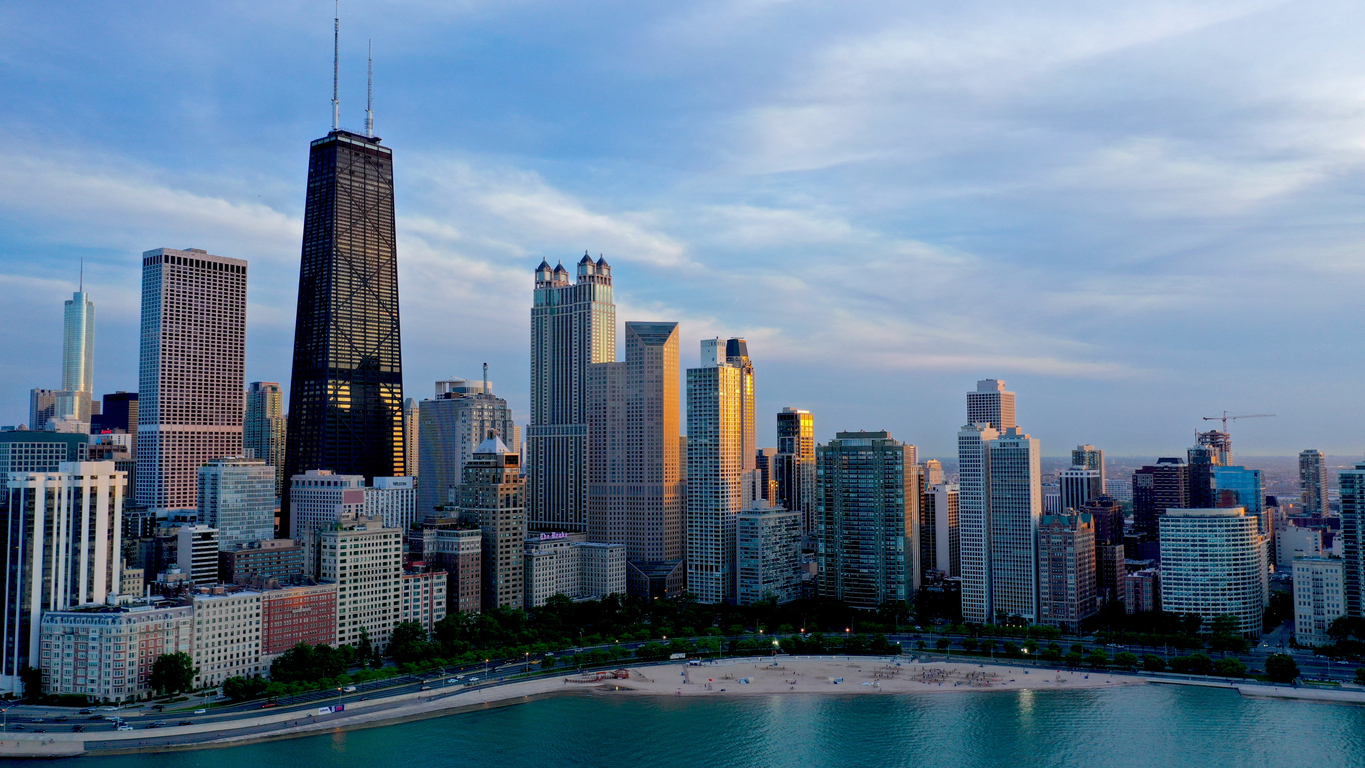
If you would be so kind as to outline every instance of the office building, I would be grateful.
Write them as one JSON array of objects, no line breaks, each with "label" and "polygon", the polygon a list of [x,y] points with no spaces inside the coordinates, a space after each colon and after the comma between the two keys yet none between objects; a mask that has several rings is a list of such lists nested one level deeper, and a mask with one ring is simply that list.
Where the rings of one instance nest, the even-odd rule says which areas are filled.
[{"label": "office building", "polygon": [[616,325],[611,268],[602,257],[595,263],[585,254],[577,266],[576,282],[570,284],[568,271],[561,264],[552,270],[544,260],[536,270],[531,324],[531,421],[527,435],[527,514],[534,527],[585,531],[587,523],[588,409],[587,383],[589,365],[616,361]]},{"label": "office building", "polygon": [[1196,445],[1187,450],[1188,463],[1187,468],[1189,491],[1188,508],[1211,508],[1219,506],[1214,479],[1214,471],[1219,465],[1221,453],[1208,446]]},{"label": "office building", "polygon": [[929,485],[926,477],[926,487],[921,496],[920,529],[921,566],[923,575],[933,571],[941,572],[944,578],[961,577],[960,544],[960,501],[958,485],[943,483]]},{"label": "office building", "polygon": [[408,397],[404,402],[403,412],[406,438],[405,443],[406,456],[405,465],[409,476],[414,477],[418,475],[419,465],[420,425],[419,421],[420,407],[415,398]]},{"label": "office building", "polygon": [[1115,499],[1105,494],[1090,500],[1079,509],[1091,515],[1094,524],[1095,538],[1096,544],[1121,544],[1124,537],[1124,518],[1122,506]]},{"label": "office building", "polygon": [[0,692],[20,693],[20,672],[25,666],[39,668],[40,613],[102,602],[120,592],[122,511],[126,490],[126,475],[115,470],[111,462],[62,462],[56,472],[10,473],[7,483],[9,512],[6,519],[4,558],[3,630],[3,656],[0,660]]},{"label": "office building", "polygon": [[1328,479],[1325,457],[1323,453],[1315,449],[1306,449],[1299,454],[1300,504],[1306,514],[1321,516],[1328,511]]},{"label": "office building", "polygon": [[122,433],[129,436],[129,450],[130,458],[136,458],[136,445],[138,410],[138,393],[121,391],[103,394],[100,414],[92,414],[91,427],[91,434],[110,433]]},{"label": "office building", "polygon": [[510,438],[516,428],[512,412],[504,399],[496,397],[491,392],[492,386],[486,379],[482,382],[451,379],[435,383],[435,400],[423,400],[417,412],[420,478],[417,488],[416,517],[420,520],[432,515],[441,516],[437,509],[451,503],[451,493],[462,481],[464,467],[491,429]]},{"label": "office building", "polygon": [[[674,571],[683,558],[684,490],[680,449],[679,326],[670,322],[626,322],[625,327],[625,362],[594,363],[588,367],[588,541],[624,544],[628,561]],[[671,596],[680,596],[682,584],[675,581]]]},{"label": "office building", "polygon": [[58,394],[61,390],[39,389],[35,388],[30,391],[29,428],[33,430],[46,430],[48,423],[55,418]]},{"label": "office building", "polygon": [[1320,528],[1291,525],[1286,521],[1277,525],[1273,541],[1275,569],[1277,573],[1292,573],[1294,559],[1301,557],[1317,557],[1323,555],[1323,532]]},{"label": "office building", "polygon": [[920,583],[919,501],[920,481],[915,447],[895,440],[887,431],[861,432],[836,432],[836,438],[826,445],[817,446],[817,480],[822,537],[817,549],[822,596],[838,599],[860,608],[874,608],[888,601],[912,601]]},{"label": "office building", "polygon": [[1107,475],[1105,471],[1105,464],[1104,451],[1093,446],[1087,444],[1078,446],[1071,451],[1071,460],[1072,466],[1099,471],[1101,476],[1101,489],[1107,480]]},{"label": "office building", "polygon": [[1335,642],[1328,632],[1334,620],[1346,615],[1344,585],[1344,562],[1340,559],[1315,556],[1294,558],[1292,566],[1293,594],[1295,613],[1295,641],[1301,646],[1317,647],[1331,644]]},{"label": "office building", "polygon": [[213,255],[198,249],[179,250],[164,248],[144,252],[142,262],[142,293],[136,501],[152,510],[188,510],[197,504],[198,467],[215,458],[242,455],[243,395],[247,262]]},{"label": "office building", "polygon": [[758,449],[756,431],[755,381],[753,365],[747,350],[747,341],[742,338],[731,338],[725,341],[725,359],[727,364],[737,368],[740,372],[739,391],[740,395],[739,408],[742,472],[747,473],[756,470]]},{"label": "office building", "polygon": [[125,606],[91,605],[43,612],[41,623],[41,661],[35,660],[33,666],[42,670],[44,692],[49,695],[85,696],[88,701],[114,704],[132,701],[155,694],[150,684],[152,666],[162,654],[192,653],[194,636],[194,608],[189,605],[174,605],[163,601]]},{"label": "office building", "polygon": [[1171,613],[1197,614],[1203,617],[1205,627],[1210,626],[1214,618],[1226,614],[1238,618],[1241,633],[1252,638],[1260,636],[1263,610],[1269,593],[1266,538],[1261,534],[1258,520],[1240,507],[1220,509],[1168,509],[1160,519],[1161,577],[1161,610]]},{"label": "office building", "polygon": [[717,603],[735,599],[736,594],[735,559],[735,517],[743,506],[743,479],[746,462],[753,462],[753,456],[744,456],[744,369],[728,361],[723,340],[717,339],[702,340],[701,367],[687,370],[687,487],[685,524],[687,587],[702,603]]},{"label": "office building", "polygon": [[358,514],[363,511],[365,499],[364,477],[360,475],[337,475],[328,470],[312,470],[291,477],[290,497],[293,507],[289,522],[288,537],[302,543],[305,549],[305,572],[312,577],[318,575],[319,554],[318,545],[320,532],[332,526],[346,513]]},{"label": "office building", "polygon": [[451,518],[424,522],[422,533],[423,561],[427,567],[446,571],[447,614],[480,612],[482,605],[482,530],[476,526]]},{"label": "office building", "polygon": [[191,598],[194,614],[194,634],[192,655],[196,671],[194,682],[195,688],[220,685],[227,679],[233,677],[254,678],[267,674],[270,669],[262,664],[262,593],[254,590],[231,591],[216,590],[209,594],[195,593]]},{"label": "office building", "polygon": [[968,424],[988,424],[998,432],[1003,432],[1016,426],[1015,393],[1006,391],[1004,381],[993,379],[978,380],[976,390],[967,394]]},{"label": "office building", "polygon": [[1065,632],[1078,633],[1083,621],[1098,612],[1096,555],[1094,522],[1089,513],[1079,512],[1062,515],[1045,515],[1040,519],[1038,531],[1038,555],[1039,623],[1059,627]]},{"label": "office building", "polygon": [[1079,511],[1090,501],[1103,496],[1103,473],[1099,470],[1078,466],[1074,466],[1061,471],[1059,487],[1059,513],[1070,514],[1067,510]]},{"label": "office building", "polygon": [[1037,526],[1042,513],[1041,486],[1041,460],[1039,442],[1016,428],[1010,428],[985,445],[989,456],[989,470],[986,494],[986,521],[989,528],[991,571],[989,600],[994,618],[1017,616],[1031,622],[1038,621],[1038,569],[1036,545]]},{"label": "office building", "polygon": [[962,613],[966,621],[984,624],[994,620],[990,587],[992,579],[991,534],[987,505],[990,476],[990,454],[986,446],[1000,434],[986,423],[964,425],[958,434],[959,512],[959,536]]},{"label": "office building", "polygon": [[418,486],[416,477],[375,477],[372,486],[364,489],[364,506],[365,514],[371,516],[379,516],[387,527],[407,530],[421,519],[416,510],[416,502]]},{"label": "office building", "polygon": [[401,578],[401,590],[397,621],[405,623],[411,622],[419,624],[427,634],[431,633],[436,623],[444,619],[447,614],[447,591],[448,585],[447,574],[440,570],[419,569],[404,572]]},{"label": "office building", "polygon": [[245,414],[243,428],[244,455],[249,458],[259,459],[274,470],[274,496],[280,497],[284,494],[286,479],[284,462],[286,431],[287,427],[284,409],[282,388],[278,382],[253,382],[248,385],[245,395]]},{"label": "office building", "polygon": [[176,543],[177,564],[182,572],[189,575],[190,582],[195,586],[215,585],[218,580],[219,530],[206,525],[182,525],[177,528]]},{"label": "office building", "polygon": [[1359,462],[1351,469],[1340,471],[1339,478],[1341,507],[1339,536],[1344,570],[1343,580],[1346,614],[1355,617],[1365,616],[1365,462]]},{"label": "office building", "polygon": [[227,549],[250,542],[272,539],[274,535],[276,473],[274,468],[262,460],[237,457],[227,457],[209,461],[199,468],[198,520],[205,525],[218,530],[218,543],[220,548]]},{"label": "office building", "polygon": [[944,474],[941,462],[936,459],[928,459],[921,462],[922,472],[925,488],[943,484],[945,480]]},{"label": "office building", "polygon": [[1170,508],[1190,508],[1189,465],[1181,458],[1159,458],[1156,464],[1142,467],[1134,472],[1132,480],[1134,531],[1142,542],[1156,541],[1159,536],[1159,520]]},{"label": "office building", "polygon": [[336,646],[338,586],[335,582],[277,587],[273,585],[261,591],[261,663],[267,671],[273,658],[299,644]]},{"label": "office building", "polygon": [[402,530],[385,527],[381,519],[347,511],[331,528],[320,532],[320,580],[338,584],[337,644],[358,645],[363,630],[375,647],[381,650],[387,646],[394,624],[398,622],[402,576]]},{"label": "office building", "polygon": [[813,416],[809,411],[785,406],[777,415],[778,454],[775,460],[776,506],[801,513],[804,535],[811,536],[817,532],[818,524],[816,513],[816,470]]},{"label": "office building", "polygon": [[526,484],[522,475],[519,455],[510,451],[495,432],[476,448],[470,461],[465,464],[463,482],[459,489],[459,515],[462,521],[478,526],[482,533],[482,599],[484,610],[499,607],[521,608],[524,602],[525,590],[524,545],[527,529],[525,504]]},{"label": "office building", "polygon": [[[1240,506],[1246,508],[1249,514],[1259,517],[1265,510],[1262,474],[1260,469],[1249,469],[1239,466],[1214,466],[1213,473],[1216,507],[1227,507]],[[1270,531],[1262,529],[1268,535]]]},{"label": "office building", "polygon": [[219,581],[226,584],[244,584],[254,577],[272,578],[287,582],[299,580],[307,574],[304,547],[291,539],[268,539],[236,544],[229,549],[220,549],[218,556]]},{"label": "office building", "polygon": [[756,450],[755,461],[755,468],[758,472],[756,493],[758,498],[771,505],[775,504],[777,496],[776,489],[776,466],[777,452],[776,448],[761,448]]},{"label": "office building", "polygon": [[22,431],[0,432],[0,479],[8,478],[12,473],[35,473],[58,472],[62,463],[87,461],[89,435],[24,430]]},{"label": "office building", "polygon": [[[342,130],[334,123],[331,133],[311,142],[287,423],[284,469],[286,478],[317,469],[366,478],[407,476],[400,318],[395,229],[393,152],[376,137]],[[292,530],[292,499],[283,500],[280,530]]]},{"label": "office building", "polygon": [[1124,516],[1122,507],[1114,497],[1104,495],[1090,501],[1079,510],[1090,515],[1094,525],[1097,590],[1101,602],[1111,600],[1122,600],[1124,593],[1125,560],[1124,539]]},{"label": "office building", "polygon": [[529,532],[524,542],[525,605],[527,609],[543,606],[550,597],[559,594],[574,599],[599,599],[609,594],[624,594],[626,590],[627,552],[624,544],[588,542],[586,534],[579,532]]},{"label": "office building", "polygon": [[737,602],[741,605],[750,605],[771,598],[780,604],[798,599],[801,595],[800,563],[802,530],[802,514],[796,511],[789,511],[760,501],[750,508],[741,511],[736,518],[737,542]]}]

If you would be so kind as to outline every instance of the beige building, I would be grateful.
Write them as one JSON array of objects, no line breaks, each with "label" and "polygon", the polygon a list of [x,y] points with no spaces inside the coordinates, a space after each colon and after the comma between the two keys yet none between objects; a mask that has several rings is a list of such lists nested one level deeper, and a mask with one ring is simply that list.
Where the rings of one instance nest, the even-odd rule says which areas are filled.
[{"label": "beige building", "polygon": [[482,596],[484,609],[502,606],[521,608],[525,600],[524,543],[527,530],[525,503],[525,483],[520,472],[520,456],[511,452],[497,435],[493,433],[480,445],[464,468],[463,483],[460,487],[460,518],[465,522],[479,526],[482,533]]},{"label": "beige building", "polygon": [[128,606],[90,606],[68,610],[49,611],[43,614],[41,624],[41,658],[39,666],[43,674],[43,690],[50,695],[84,695],[95,701],[114,702],[129,701],[151,694],[149,680],[155,659],[164,654],[191,652],[194,635],[192,607],[163,602]]},{"label": "beige building", "polygon": [[376,648],[386,647],[398,617],[402,588],[402,530],[395,528],[386,528],[379,517],[347,514],[329,530],[320,532],[321,579],[338,584],[337,627],[337,644],[359,645],[362,629]]},{"label": "beige building", "polygon": [[257,677],[268,671],[261,661],[262,629],[262,596],[260,592],[247,590],[229,593],[217,590],[213,593],[192,595],[194,625],[193,658],[198,673],[195,679],[195,687],[219,685],[229,677]]},{"label": "beige building", "polygon": [[525,539],[525,605],[527,609],[543,606],[550,597],[561,594],[573,599],[599,599],[609,594],[624,594],[626,590],[626,546],[619,543],[586,542],[582,533],[548,533],[530,532]]},{"label": "beige building", "polygon": [[1037,535],[1038,558],[1039,623],[1055,626],[1069,632],[1078,632],[1082,621],[1098,611],[1096,558],[1094,540],[1094,522],[1091,513],[1081,513],[1042,516]]},{"label": "beige building", "polygon": [[1268,547],[1257,516],[1248,514],[1243,506],[1228,508],[1168,509],[1159,521],[1161,562],[1161,610],[1174,613],[1202,615],[1206,626],[1221,614],[1233,615],[1239,620],[1241,633],[1250,637],[1260,637],[1263,611],[1268,599]]},{"label": "beige building", "polygon": [[1335,641],[1327,633],[1333,621],[1346,614],[1344,584],[1344,561],[1338,558],[1316,557],[1298,557],[1293,560],[1293,595],[1295,610],[1295,639],[1298,644],[1313,647],[1329,645]]},{"label": "beige building", "polygon": [[405,572],[401,578],[401,595],[398,620],[402,622],[418,622],[430,634],[435,624],[445,618],[447,609],[447,574],[443,571]]}]

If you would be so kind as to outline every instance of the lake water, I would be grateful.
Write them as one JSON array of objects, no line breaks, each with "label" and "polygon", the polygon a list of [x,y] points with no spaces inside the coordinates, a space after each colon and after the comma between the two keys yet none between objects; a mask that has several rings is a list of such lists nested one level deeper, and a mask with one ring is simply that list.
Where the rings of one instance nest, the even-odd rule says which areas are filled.
[{"label": "lake water", "polygon": [[[386,727],[224,749],[79,759],[81,768],[310,768],[337,766],[397,768],[578,766],[648,768],[823,766],[916,766],[1032,768],[1132,766],[1136,768],[1256,768],[1365,766],[1365,707],[1306,702],[1248,699],[1223,689],[1149,685],[1100,690],[844,696],[804,695],[670,699],[638,696],[576,695]],[[11,761],[15,763],[51,768],[53,762]]]}]

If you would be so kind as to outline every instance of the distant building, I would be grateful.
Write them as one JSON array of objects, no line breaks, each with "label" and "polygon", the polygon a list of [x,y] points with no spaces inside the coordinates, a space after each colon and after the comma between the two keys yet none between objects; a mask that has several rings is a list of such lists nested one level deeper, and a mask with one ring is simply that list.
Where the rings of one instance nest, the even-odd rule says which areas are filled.
[{"label": "distant building", "polygon": [[1201,615],[1207,627],[1219,615],[1232,615],[1240,621],[1242,635],[1260,637],[1263,611],[1269,592],[1266,539],[1260,532],[1258,520],[1240,507],[1221,509],[1168,509],[1160,521],[1161,569],[1161,610],[1172,613]]},{"label": "distant building", "polygon": [[1299,454],[1300,504],[1307,515],[1324,515],[1328,510],[1327,502],[1328,494],[1328,478],[1325,457],[1321,452],[1315,449],[1306,449]]},{"label": "distant building", "polygon": [[1282,573],[1292,573],[1294,559],[1301,557],[1317,557],[1323,555],[1323,534],[1321,529],[1283,524],[1277,527],[1274,542],[1276,571]]},{"label": "distant building", "polygon": [[1080,511],[1091,501],[1104,495],[1103,472],[1099,470],[1081,466],[1074,466],[1062,471],[1060,478],[1060,511],[1064,514],[1069,514],[1066,510]]},{"label": "distant building", "polygon": [[1311,556],[1294,558],[1292,567],[1295,614],[1295,641],[1300,645],[1315,647],[1333,644],[1334,640],[1328,632],[1334,620],[1346,614],[1344,583],[1344,563],[1341,559]]},{"label": "distant building", "polygon": [[456,518],[432,520],[424,524],[422,532],[423,559],[427,566],[447,572],[446,592],[447,598],[447,614],[480,612],[482,605],[482,572],[481,557],[483,533],[477,526],[460,523]]},{"label": "distant building", "polygon": [[1098,612],[1097,587],[1093,520],[1087,512],[1064,515],[1045,515],[1040,519],[1038,531],[1038,548],[1039,622],[1073,633],[1080,632],[1081,622]]},{"label": "distant building", "polygon": [[808,411],[785,406],[777,415],[777,427],[778,451],[775,461],[774,479],[777,487],[775,506],[802,513],[803,534],[813,536],[818,529],[817,504],[815,443],[812,413]]},{"label": "distant building", "polygon": [[754,604],[771,596],[780,604],[797,599],[801,596],[801,583],[799,570],[801,550],[802,516],[800,512],[770,506],[761,501],[750,508],[740,512],[737,517],[737,600],[740,605]]},{"label": "distant building", "polygon": [[404,402],[403,415],[406,437],[405,444],[407,476],[417,477],[419,469],[419,449],[420,423],[419,419],[420,407],[415,398],[408,397]]},{"label": "distant building", "polygon": [[1160,571],[1154,567],[1148,567],[1123,575],[1124,591],[1123,599],[1126,613],[1130,614],[1156,611],[1163,609],[1160,591]]},{"label": "distant building", "polygon": [[525,599],[524,543],[527,532],[525,501],[526,486],[522,475],[519,455],[510,451],[495,432],[475,449],[471,460],[465,464],[462,484],[459,490],[461,520],[479,526],[482,532],[482,562],[483,580],[481,589],[484,608],[508,607],[521,608]]},{"label": "distant building", "polygon": [[382,517],[386,526],[407,530],[422,519],[417,513],[417,477],[375,477],[372,486],[364,489],[365,501],[364,511],[368,515]]},{"label": "distant building", "polygon": [[1182,458],[1159,458],[1156,464],[1145,466],[1135,471],[1132,478],[1132,494],[1134,531],[1142,541],[1157,541],[1159,537],[1159,520],[1169,508],[1190,508],[1190,474],[1189,467]]},{"label": "distant building", "polygon": [[986,379],[977,382],[977,387],[975,391],[967,393],[967,424],[988,424],[997,431],[1003,432],[1016,426],[1015,393],[1006,391],[1004,380]]},{"label": "distant building", "polygon": [[121,391],[103,394],[101,414],[92,415],[91,434],[98,434],[102,432],[124,433],[130,436],[129,446],[130,458],[136,458],[136,445],[138,413],[138,393]]},{"label": "distant building", "polygon": [[420,624],[426,633],[430,633],[437,622],[445,618],[447,610],[447,574],[440,570],[418,570],[404,572],[401,579],[401,599],[399,603],[398,622],[414,622]]},{"label": "distant building", "polygon": [[54,419],[56,413],[58,396],[61,390],[36,388],[30,390],[29,428],[33,430],[46,430],[48,422]]},{"label": "distant building", "polygon": [[46,472],[57,472],[63,462],[87,462],[89,435],[25,430],[0,433],[0,479],[7,479],[12,473]]},{"label": "distant building", "polygon": [[270,660],[301,643],[337,646],[337,626],[338,586],[335,582],[264,589],[261,593],[261,607],[262,619],[261,642],[262,667],[268,671]]},{"label": "distant building", "polygon": [[209,594],[194,594],[191,599],[194,611],[194,637],[192,654],[196,672],[194,687],[217,686],[230,677],[252,678],[261,676],[269,671],[262,663],[262,592],[250,590],[227,592],[217,590]]},{"label": "distant building", "polygon": [[1037,622],[1039,608],[1036,533],[1041,512],[1041,458],[1039,442],[1017,428],[1010,428],[986,444],[989,466],[986,505],[990,560],[990,620],[1017,615],[1030,622]]},{"label": "distant building", "polygon": [[986,423],[964,425],[958,433],[959,484],[959,527],[962,613],[966,621],[985,624],[994,620],[990,588],[992,573],[990,527],[986,502],[988,495],[987,485],[990,481],[990,456],[986,446],[1000,434]]},{"label": "distant building", "polygon": [[1341,508],[1340,513],[1340,536],[1344,573],[1344,583],[1346,614],[1355,617],[1365,616],[1365,461],[1354,465],[1352,469],[1341,471],[1339,475]]},{"label": "distant building", "polygon": [[[43,612],[41,623],[41,661],[36,652],[33,666],[42,670],[44,692],[50,695],[84,695],[91,701],[114,703],[130,701],[152,694],[150,679],[153,664],[160,655],[180,652],[192,653],[194,637],[194,608],[162,602],[124,606],[91,605]],[[117,653],[125,654],[125,660],[116,668],[109,659]]]},{"label": "distant building", "polygon": [[199,468],[198,499],[198,521],[219,531],[218,541],[220,548],[226,549],[241,544],[273,538],[275,529],[276,491],[275,469],[262,460],[237,457],[227,457],[209,461]]},{"label": "distant building", "polygon": [[947,577],[961,577],[959,526],[959,487],[955,484],[939,484],[929,485],[926,477],[926,489],[921,496],[920,523],[921,572],[940,571]]},{"label": "distant building", "polygon": [[284,466],[286,427],[282,388],[278,382],[253,382],[248,385],[245,395],[245,414],[243,426],[244,456],[261,460],[273,470],[273,493],[275,497],[282,497],[287,479]]},{"label": "distant building", "polygon": [[511,441],[516,424],[505,399],[493,396],[491,383],[458,379],[451,379],[435,383],[435,399],[422,401],[416,413],[419,425],[417,442],[420,479],[417,489],[416,517],[419,521],[430,516],[443,516],[437,509],[451,503],[451,493],[462,482],[463,468],[491,429]]},{"label": "distant building", "polygon": [[1105,455],[1103,450],[1087,444],[1078,446],[1071,451],[1071,466],[1100,471],[1101,476],[1101,494],[1108,480],[1105,468]]},{"label": "distant building", "polygon": [[218,583],[219,530],[206,525],[187,525],[179,526],[177,533],[177,561],[181,571],[189,575],[192,583],[196,586],[212,585]]},{"label": "distant building", "polygon": [[306,575],[305,552],[303,547],[292,539],[268,539],[238,544],[218,553],[219,581],[229,584],[244,583],[253,576],[272,577],[286,582],[298,579]]},{"label": "distant building", "polygon": [[365,478],[361,475],[338,475],[326,470],[311,470],[290,478],[290,502],[292,506],[287,537],[299,541],[305,548],[305,565],[308,575],[317,576],[320,556],[318,545],[320,533],[335,524],[343,514],[358,514],[363,512],[365,500]]}]

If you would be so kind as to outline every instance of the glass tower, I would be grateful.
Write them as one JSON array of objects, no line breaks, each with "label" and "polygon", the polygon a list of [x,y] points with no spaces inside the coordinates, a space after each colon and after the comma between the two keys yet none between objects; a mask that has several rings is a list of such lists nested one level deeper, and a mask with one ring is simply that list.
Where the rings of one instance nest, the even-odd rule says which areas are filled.
[{"label": "glass tower", "polygon": [[[395,233],[392,152],[377,139],[338,129],[311,143],[285,454],[285,478],[316,468],[368,478],[407,475],[406,460]],[[289,504],[287,498],[281,509],[281,530],[289,530]]]}]

